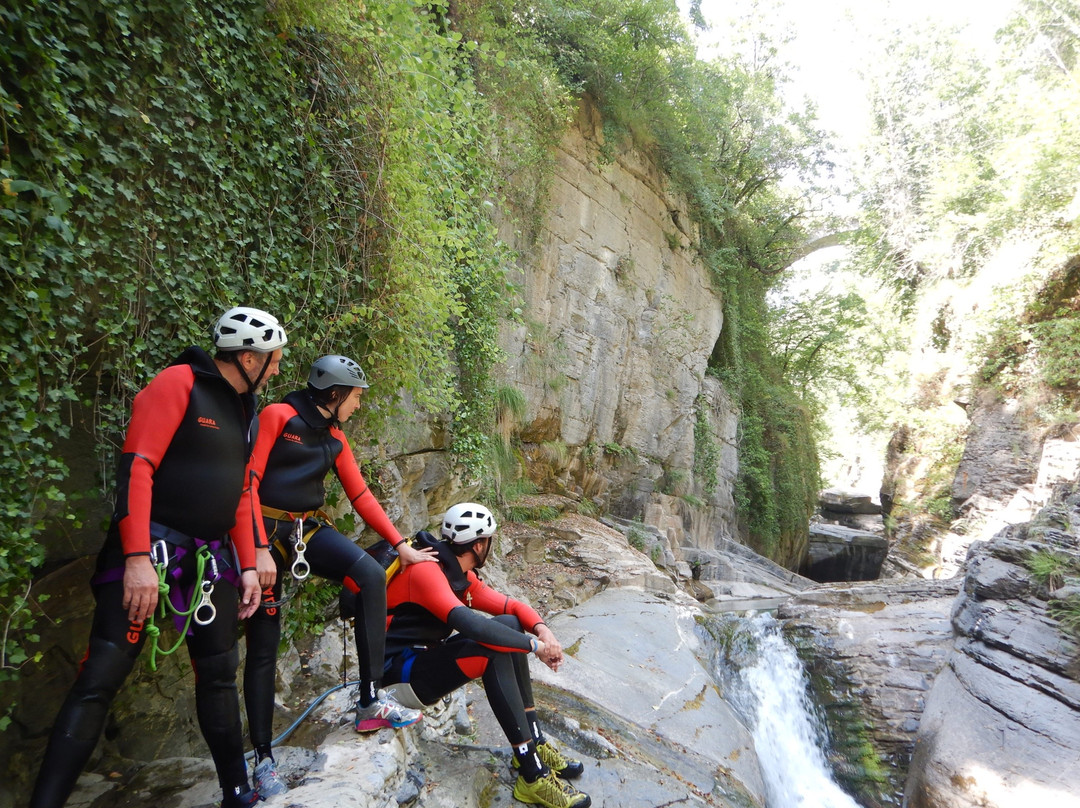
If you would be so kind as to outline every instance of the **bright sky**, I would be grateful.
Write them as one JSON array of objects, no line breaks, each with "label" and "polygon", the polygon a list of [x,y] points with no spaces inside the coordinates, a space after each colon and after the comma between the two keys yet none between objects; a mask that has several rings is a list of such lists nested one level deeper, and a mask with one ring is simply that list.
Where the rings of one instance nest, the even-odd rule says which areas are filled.
[{"label": "bright sky", "polygon": [[[851,145],[856,145],[865,130],[866,111],[859,76],[859,67],[875,57],[868,51],[870,37],[865,33],[910,26],[926,19],[944,26],[956,25],[965,27],[964,38],[975,47],[990,47],[994,33],[1016,4],[1016,0],[826,0],[702,0],[702,14],[714,29],[702,36],[702,44],[723,40],[730,28],[730,20],[747,14],[755,5],[770,22],[767,30],[782,31],[784,18],[791,20],[796,39],[782,52],[785,59],[799,69],[793,77],[796,93],[812,98],[817,104],[822,125],[837,132]],[[708,58],[707,48],[702,55]]]}]

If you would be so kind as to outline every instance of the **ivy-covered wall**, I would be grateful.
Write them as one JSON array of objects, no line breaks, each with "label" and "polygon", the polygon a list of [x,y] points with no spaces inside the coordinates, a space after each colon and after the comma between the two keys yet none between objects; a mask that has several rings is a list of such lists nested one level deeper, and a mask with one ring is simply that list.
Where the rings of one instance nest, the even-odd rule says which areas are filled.
[{"label": "ivy-covered wall", "polygon": [[0,360],[6,371],[6,392],[0,400],[0,500],[7,528],[0,556],[0,605],[6,640],[0,676],[18,667],[36,640],[17,631],[30,621],[25,587],[46,553],[38,537],[80,517],[68,480],[70,459],[57,446],[83,427],[97,448],[101,489],[111,485],[113,457],[133,394],[189,343],[206,344],[216,315],[235,304],[263,307],[283,319],[291,338],[277,394],[304,378],[311,359],[326,352],[349,354],[362,363],[373,383],[362,433],[374,435],[406,394],[420,411],[450,413],[460,461],[476,471],[490,414],[487,374],[497,352],[493,328],[507,301],[502,269],[506,259],[486,212],[494,175],[486,149],[492,116],[471,83],[471,65],[487,56],[446,29],[437,5],[390,0],[365,7],[328,1],[266,4],[258,0],[33,0],[0,8],[0,274]]}]

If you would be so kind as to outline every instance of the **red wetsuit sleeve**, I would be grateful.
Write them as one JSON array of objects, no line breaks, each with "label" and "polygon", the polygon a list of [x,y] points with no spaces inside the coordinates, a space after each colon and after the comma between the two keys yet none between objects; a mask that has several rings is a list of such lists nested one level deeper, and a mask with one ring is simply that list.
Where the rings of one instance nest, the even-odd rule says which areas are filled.
[{"label": "red wetsuit sleeve", "polygon": [[117,490],[125,492],[127,501],[120,511],[125,514],[118,523],[124,555],[149,554],[151,541],[149,531],[154,474],[171,443],[187,411],[194,382],[194,373],[190,365],[176,365],[165,369],[137,394],[133,402],[131,416],[122,451],[131,457],[126,484],[119,480]]},{"label": "red wetsuit sleeve", "polygon": [[535,627],[543,621],[539,614],[529,605],[494,590],[476,576],[474,572],[468,571],[467,577],[471,585],[466,592],[466,599],[471,598],[470,603],[473,608],[495,615],[508,614],[517,617],[521,624],[527,631],[535,633]]},{"label": "red wetsuit sleeve", "polygon": [[410,602],[421,606],[443,622],[447,622],[450,612],[463,605],[455,595],[438,563],[430,562],[411,565],[400,572],[390,584],[396,590],[392,605],[388,597],[388,609],[393,605],[404,602]]},{"label": "red wetsuit sleeve", "polygon": [[414,564],[401,572],[392,580],[387,592],[388,616],[387,623],[389,627],[393,620],[392,608],[406,602],[421,606],[452,629],[494,650],[504,652],[529,653],[533,644],[527,635],[481,614],[463,603],[454,593],[439,564],[435,563]]},{"label": "red wetsuit sleeve", "polygon": [[343,448],[335,460],[334,468],[346,495],[358,514],[368,526],[395,547],[404,540],[370,490],[356,462],[344,433],[338,427],[331,427],[331,434],[342,442]]},{"label": "red wetsuit sleeve", "polygon": [[229,534],[236,551],[241,570],[256,569],[255,554],[256,548],[266,548],[268,544],[263,523],[257,489],[256,479],[250,459],[245,471],[245,483],[237,509],[234,525]]},{"label": "red wetsuit sleeve", "polygon": [[243,531],[248,535],[253,548],[265,548],[269,546],[261,510],[259,487],[264,475],[269,456],[276,442],[280,439],[286,425],[297,413],[292,406],[282,403],[276,403],[264,408],[259,415],[258,433],[246,471],[246,485],[237,516],[237,525],[244,523]]}]

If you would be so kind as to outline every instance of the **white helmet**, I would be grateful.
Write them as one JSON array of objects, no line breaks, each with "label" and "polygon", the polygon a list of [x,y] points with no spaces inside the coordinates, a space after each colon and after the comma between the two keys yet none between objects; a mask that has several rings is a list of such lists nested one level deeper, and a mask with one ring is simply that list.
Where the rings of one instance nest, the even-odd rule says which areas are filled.
[{"label": "white helmet", "polygon": [[445,514],[442,521],[441,536],[445,540],[458,545],[469,544],[479,539],[493,536],[497,527],[495,520],[491,512],[484,506],[474,503],[460,503],[451,507]]},{"label": "white helmet", "polygon": [[262,310],[246,307],[233,307],[220,317],[214,329],[214,343],[219,351],[235,351],[250,350],[262,353],[269,353],[283,347],[288,341],[283,329],[276,318]]}]

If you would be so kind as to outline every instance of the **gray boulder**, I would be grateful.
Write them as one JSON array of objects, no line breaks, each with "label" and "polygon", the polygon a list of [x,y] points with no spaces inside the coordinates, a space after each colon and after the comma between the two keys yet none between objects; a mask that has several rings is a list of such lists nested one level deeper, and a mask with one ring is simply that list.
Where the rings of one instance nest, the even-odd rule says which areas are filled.
[{"label": "gray boulder", "polygon": [[888,553],[889,543],[883,535],[830,524],[811,523],[809,533],[809,545],[807,555],[800,569],[802,576],[821,582],[865,581],[875,580],[880,576],[882,565]]},{"label": "gray boulder", "polygon": [[953,643],[949,612],[960,585],[957,581],[904,580],[894,579],[877,583],[824,585],[793,597],[776,612],[808,671],[816,702],[821,705],[831,741],[832,762],[839,781],[867,805],[899,804],[927,694]]}]

